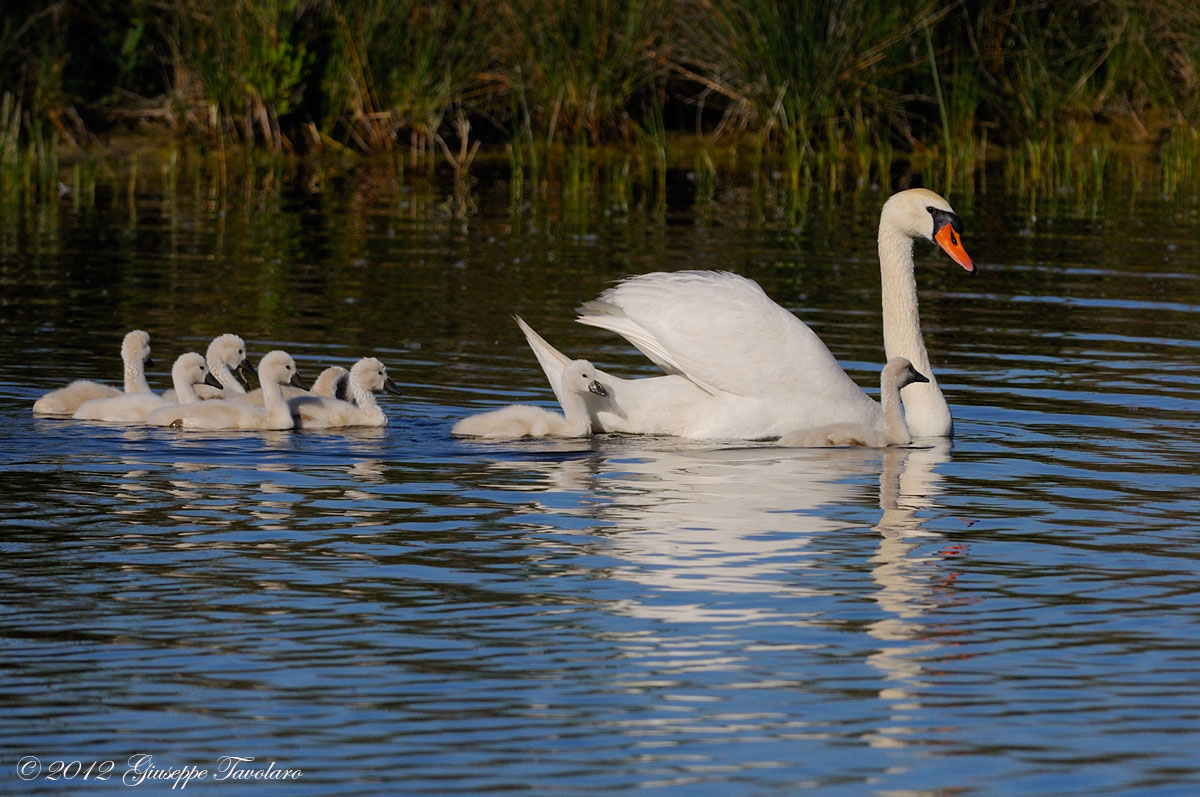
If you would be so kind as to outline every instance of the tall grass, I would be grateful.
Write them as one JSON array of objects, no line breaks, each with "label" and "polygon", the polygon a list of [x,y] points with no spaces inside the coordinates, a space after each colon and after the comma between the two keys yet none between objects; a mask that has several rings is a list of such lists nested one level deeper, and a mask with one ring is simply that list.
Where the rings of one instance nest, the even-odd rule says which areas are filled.
[{"label": "tall grass", "polygon": [[452,117],[456,121],[481,98],[494,92],[495,77],[490,72],[495,51],[495,25],[489,23],[483,6],[471,1],[431,3],[426,0],[380,0],[356,3],[326,3],[324,8],[334,34],[328,39],[322,86],[328,105],[321,127],[324,134],[339,136],[357,148],[369,152],[391,150],[406,142],[417,156],[432,155],[446,120]]},{"label": "tall grass", "polygon": [[546,0],[504,0],[493,6],[503,27],[505,89],[518,95],[528,120],[542,130],[547,140],[586,141],[592,144],[615,137],[630,140],[636,124],[630,112],[634,103],[645,92],[660,85],[667,71],[668,32],[675,3],[671,0],[577,0],[565,4]]},{"label": "tall grass", "polygon": [[771,0],[211,0],[93,0],[9,0],[0,16],[0,85],[10,98],[0,122],[0,159],[54,158],[47,137],[73,151],[88,149],[112,132],[137,124],[191,137],[195,145],[220,150],[246,146],[276,151],[403,152],[410,168],[448,170],[464,183],[480,150],[506,148],[522,180],[517,195],[546,182],[551,168],[570,168],[569,158],[613,144],[627,148],[629,173],[664,174],[668,133],[698,133],[711,146],[750,147],[756,164],[772,163],[790,191],[812,177],[830,183],[887,184],[898,159],[950,186],[978,179],[988,158],[1009,159],[1015,172],[1049,174],[1077,189],[1114,148],[1172,145],[1180,153],[1184,134],[1200,124],[1200,4],[1192,0],[996,0],[788,3]]}]

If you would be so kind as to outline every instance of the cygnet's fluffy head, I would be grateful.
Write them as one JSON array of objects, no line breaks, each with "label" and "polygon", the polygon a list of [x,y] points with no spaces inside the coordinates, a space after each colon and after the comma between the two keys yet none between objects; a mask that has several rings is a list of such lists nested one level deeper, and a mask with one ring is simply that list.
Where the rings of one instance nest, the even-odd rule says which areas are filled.
[{"label": "cygnet's fluffy head", "polygon": [[210,369],[219,373],[223,372],[222,366],[226,369],[231,369],[238,378],[245,384],[250,383],[247,361],[247,348],[242,338],[236,334],[226,333],[213,339],[206,350],[206,359]]},{"label": "cygnet's fluffy head", "polygon": [[387,374],[386,368],[381,361],[373,357],[361,358],[350,370],[350,382],[352,386],[361,386],[372,392],[382,390],[398,395],[402,394],[400,390]]},{"label": "cygnet's fluffy head", "polygon": [[148,333],[142,330],[132,330],[125,335],[122,346],[122,356],[124,361],[129,363],[142,362],[148,362],[151,356],[150,337]]},{"label": "cygnet's fluffy head", "polygon": [[214,338],[207,348],[207,358],[210,363],[221,363],[230,368],[236,368],[246,360],[246,347],[244,342],[237,334],[227,333]]},{"label": "cygnet's fluffy head", "polygon": [[208,384],[214,387],[221,388],[220,382],[210,373],[204,358],[196,352],[188,352],[178,357],[173,366],[172,371],[173,382],[182,380],[185,384]]},{"label": "cygnet's fluffy head", "polygon": [[957,263],[970,273],[974,273],[976,267],[960,242],[964,226],[961,218],[944,198],[935,192],[922,188],[915,188],[896,193],[884,204],[880,220],[880,239],[897,232],[910,238],[923,238],[937,244]]},{"label": "cygnet's fluffy head", "polygon": [[608,392],[596,379],[596,369],[588,360],[573,360],[563,370],[563,385],[568,392],[580,394],[589,392],[602,397],[608,397]]},{"label": "cygnet's fluffy head", "polygon": [[289,384],[307,390],[307,386],[299,375],[293,358],[285,352],[280,350],[274,350],[265,355],[260,362],[258,370],[259,380],[264,386],[271,383],[282,385]]},{"label": "cygnet's fluffy head", "polygon": [[897,389],[901,389],[912,383],[928,383],[929,379],[914,368],[908,359],[898,356],[889,359],[884,368],[881,375],[881,382],[885,384],[895,384]]}]

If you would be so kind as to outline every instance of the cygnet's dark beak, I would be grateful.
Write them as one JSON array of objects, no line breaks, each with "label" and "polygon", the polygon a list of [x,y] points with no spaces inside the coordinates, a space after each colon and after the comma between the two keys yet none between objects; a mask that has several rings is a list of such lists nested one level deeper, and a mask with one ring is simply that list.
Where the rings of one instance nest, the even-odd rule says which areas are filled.
[{"label": "cygnet's dark beak", "polygon": [[309,384],[302,378],[297,370],[293,374],[289,382],[290,385],[305,390],[309,390],[310,388]]},{"label": "cygnet's dark beak", "polygon": [[223,389],[224,386],[221,383],[212,372],[206,371],[205,377],[203,383],[218,389]]},{"label": "cygnet's dark beak", "polygon": [[403,395],[403,393],[390,377],[389,377],[384,380],[383,388],[385,391],[397,395]]},{"label": "cygnet's dark beak", "polygon": [[250,389],[251,385],[251,374],[247,360],[243,359],[233,371],[234,376],[246,389]]},{"label": "cygnet's dark beak", "polygon": [[608,397],[608,391],[597,381],[593,380],[588,387],[589,391],[601,397]]},{"label": "cygnet's dark beak", "polygon": [[910,366],[910,370],[913,383],[929,383],[930,380],[925,376]]}]

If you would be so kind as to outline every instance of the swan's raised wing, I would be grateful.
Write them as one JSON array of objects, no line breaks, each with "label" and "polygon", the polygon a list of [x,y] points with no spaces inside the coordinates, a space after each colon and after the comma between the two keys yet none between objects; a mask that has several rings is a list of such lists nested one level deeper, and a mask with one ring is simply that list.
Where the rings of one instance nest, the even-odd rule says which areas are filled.
[{"label": "swan's raised wing", "polygon": [[567,404],[567,389],[562,383],[563,370],[572,360],[556,349],[528,325],[520,316],[514,315],[514,319],[525,336],[528,343],[537,358],[560,405],[566,408]]},{"label": "swan's raised wing", "polygon": [[578,322],[618,332],[668,373],[682,375],[711,394],[728,393],[743,396],[761,396],[787,390],[821,394],[835,399],[849,391],[862,395],[860,389],[846,375],[823,342],[803,322],[771,300],[756,282],[728,272],[684,271],[671,273],[659,272],[629,278],[579,308]]}]

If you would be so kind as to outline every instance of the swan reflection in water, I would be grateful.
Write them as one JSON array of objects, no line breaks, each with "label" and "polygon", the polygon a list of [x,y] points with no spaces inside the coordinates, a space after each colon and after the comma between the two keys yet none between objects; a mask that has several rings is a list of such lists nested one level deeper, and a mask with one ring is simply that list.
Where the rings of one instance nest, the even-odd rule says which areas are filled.
[{"label": "swan reflection in water", "polygon": [[[766,446],[725,449],[648,450],[620,437],[620,450],[601,437],[596,453],[545,466],[540,475],[548,492],[578,491],[577,501],[565,509],[561,497],[544,501],[546,511],[586,516],[597,522],[587,533],[604,541],[594,549],[616,561],[605,569],[606,576],[649,588],[612,604],[612,611],[668,624],[674,636],[685,623],[782,625],[842,629],[838,616],[865,591],[858,564],[868,565],[871,582],[865,593],[881,611],[864,631],[878,643],[863,661],[881,674],[884,685],[878,692],[886,716],[868,738],[874,746],[902,745],[911,732],[904,724],[930,679],[924,662],[945,644],[931,638],[928,615],[953,598],[954,572],[945,565],[958,551],[942,534],[925,529],[922,513],[935,508],[943,487],[940,469],[951,458],[948,440],[926,447],[874,449],[786,449]],[[666,637],[655,646],[661,655],[674,644]],[[530,465],[509,460],[493,467],[508,469]]]}]

